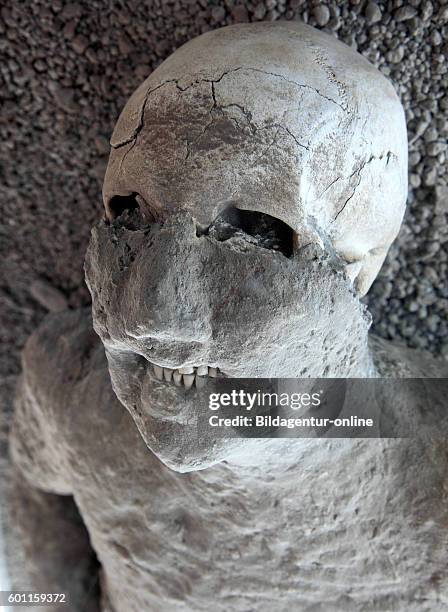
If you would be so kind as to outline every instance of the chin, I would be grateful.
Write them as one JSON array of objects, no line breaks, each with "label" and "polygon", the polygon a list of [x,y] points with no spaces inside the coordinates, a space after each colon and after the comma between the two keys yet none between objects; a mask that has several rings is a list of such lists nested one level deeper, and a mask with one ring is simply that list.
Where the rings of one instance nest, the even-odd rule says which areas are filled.
[{"label": "chin", "polygon": [[208,405],[209,395],[215,376],[224,377],[220,370],[211,369],[212,376],[205,376],[205,369],[199,369],[200,374],[180,374],[184,381],[174,377],[173,371],[164,373],[161,367],[152,364],[140,356],[128,353],[124,354],[113,351],[106,351],[113,388],[118,398],[130,413],[146,445],[164,465],[176,472],[189,472],[207,468],[231,457],[233,453],[241,451],[247,440],[240,438],[224,439],[216,435],[208,425],[208,419],[210,412]]}]

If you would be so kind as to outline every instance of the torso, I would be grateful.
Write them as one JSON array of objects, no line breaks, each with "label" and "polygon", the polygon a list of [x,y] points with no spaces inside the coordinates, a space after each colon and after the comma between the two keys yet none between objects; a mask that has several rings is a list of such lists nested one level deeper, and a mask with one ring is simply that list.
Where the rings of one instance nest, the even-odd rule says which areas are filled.
[{"label": "torso", "polygon": [[[430,581],[428,572],[441,572],[437,545],[424,529],[425,521],[432,520],[436,532],[445,513],[441,498],[433,490],[442,476],[423,467],[418,444],[395,440],[299,440],[295,458],[271,471],[223,464],[190,474],[175,473],[160,463],[146,446],[127,411],[115,397],[109,379],[106,360],[100,341],[93,347],[90,337],[83,368],[75,380],[65,384],[64,396],[71,399],[59,414],[57,427],[63,439],[72,490],[103,569],[103,583],[113,611],[270,612],[313,610],[437,610],[439,586]],[[411,465],[419,465],[421,472],[417,496],[409,483]],[[415,603],[414,594],[423,589],[428,607]],[[418,560],[409,565],[406,560],[410,556]]]}]

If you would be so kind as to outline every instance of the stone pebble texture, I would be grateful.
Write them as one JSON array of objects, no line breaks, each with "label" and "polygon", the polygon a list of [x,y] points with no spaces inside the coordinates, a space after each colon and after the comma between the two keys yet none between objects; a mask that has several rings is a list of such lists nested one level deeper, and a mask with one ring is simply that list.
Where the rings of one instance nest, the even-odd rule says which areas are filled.
[{"label": "stone pebble texture", "polygon": [[393,0],[378,3],[355,0],[323,3],[298,0],[268,0],[255,2],[199,0],[93,0],[69,3],[59,0],[7,1],[0,4],[0,133],[1,273],[0,284],[1,338],[0,375],[10,385],[20,368],[19,349],[46,312],[88,305],[90,298],[84,283],[83,260],[92,225],[102,214],[101,186],[109,151],[108,141],[121,109],[134,89],[172,52],[187,40],[211,29],[235,23],[277,19],[300,20],[324,30],[359,51],[392,80],[406,110],[410,148],[408,209],[402,231],[367,299],[374,319],[373,330],[379,335],[448,358],[448,180],[447,157],[448,115],[448,1]]}]

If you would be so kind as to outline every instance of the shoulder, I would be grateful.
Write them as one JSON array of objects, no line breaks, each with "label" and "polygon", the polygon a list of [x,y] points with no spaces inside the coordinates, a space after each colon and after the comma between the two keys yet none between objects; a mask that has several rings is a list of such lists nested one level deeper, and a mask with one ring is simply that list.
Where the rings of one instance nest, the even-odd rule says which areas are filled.
[{"label": "shoulder", "polygon": [[85,366],[94,351],[101,346],[100,340],[93,329],[90,308],[53,314],[47,316],[28,340],[22,353],[22,370],[29,383],[50,390],[55,382],[69,383],[82,377]]},{"label": "shoulder", "polygon": [[66,443],[64,432],[66,422],[71,420],[73,400],[77,388],[97,363],[104,371],[105,359],[102,345],[92,326],[90,309],[50,314],[29,338],[22,352],[22,372],[16,394],[14,419],[11,438],[11,452],[14,462],[34,485],[47,490],[59,493],[70,493],[70,488],[67,465],[65,465]]}]

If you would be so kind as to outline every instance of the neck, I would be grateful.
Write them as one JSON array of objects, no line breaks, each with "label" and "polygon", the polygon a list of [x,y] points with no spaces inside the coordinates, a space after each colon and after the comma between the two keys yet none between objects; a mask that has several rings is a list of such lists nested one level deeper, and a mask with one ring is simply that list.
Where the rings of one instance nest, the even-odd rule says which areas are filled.
[{"label": "neck", "polygon": [[345,361],[341,369],[341,378],[374,378],[378,376],[378,373],[375,366],[369,346],[369,336],[367,329],[361,340],[350,345],[350,352],[345,353],[346,356]]},{"label": "neck", "polygon": [[320,364],[318,378],[374,378],[378,376],[369,346],[369,325],[364,317],[354,320],[353,324],[350,328],[346,329],[345,334],[338,336],[331,347],[325,355],[325,362]]},{"label": "neck", "polygon": [[373,378],[378,376],[376,371],[369,346],[369,322],[364,313],[354,313],[353,320],[348,324],[341,323],[341,329],[331,329],[331,324],[322,327],[317,334],[309,335],[305,347],[305,352],[299,359],[292,355],[285,355],[282,370],[288,374],[273,374],[280,377],[290,376],[298,379],[312,378]]}]

